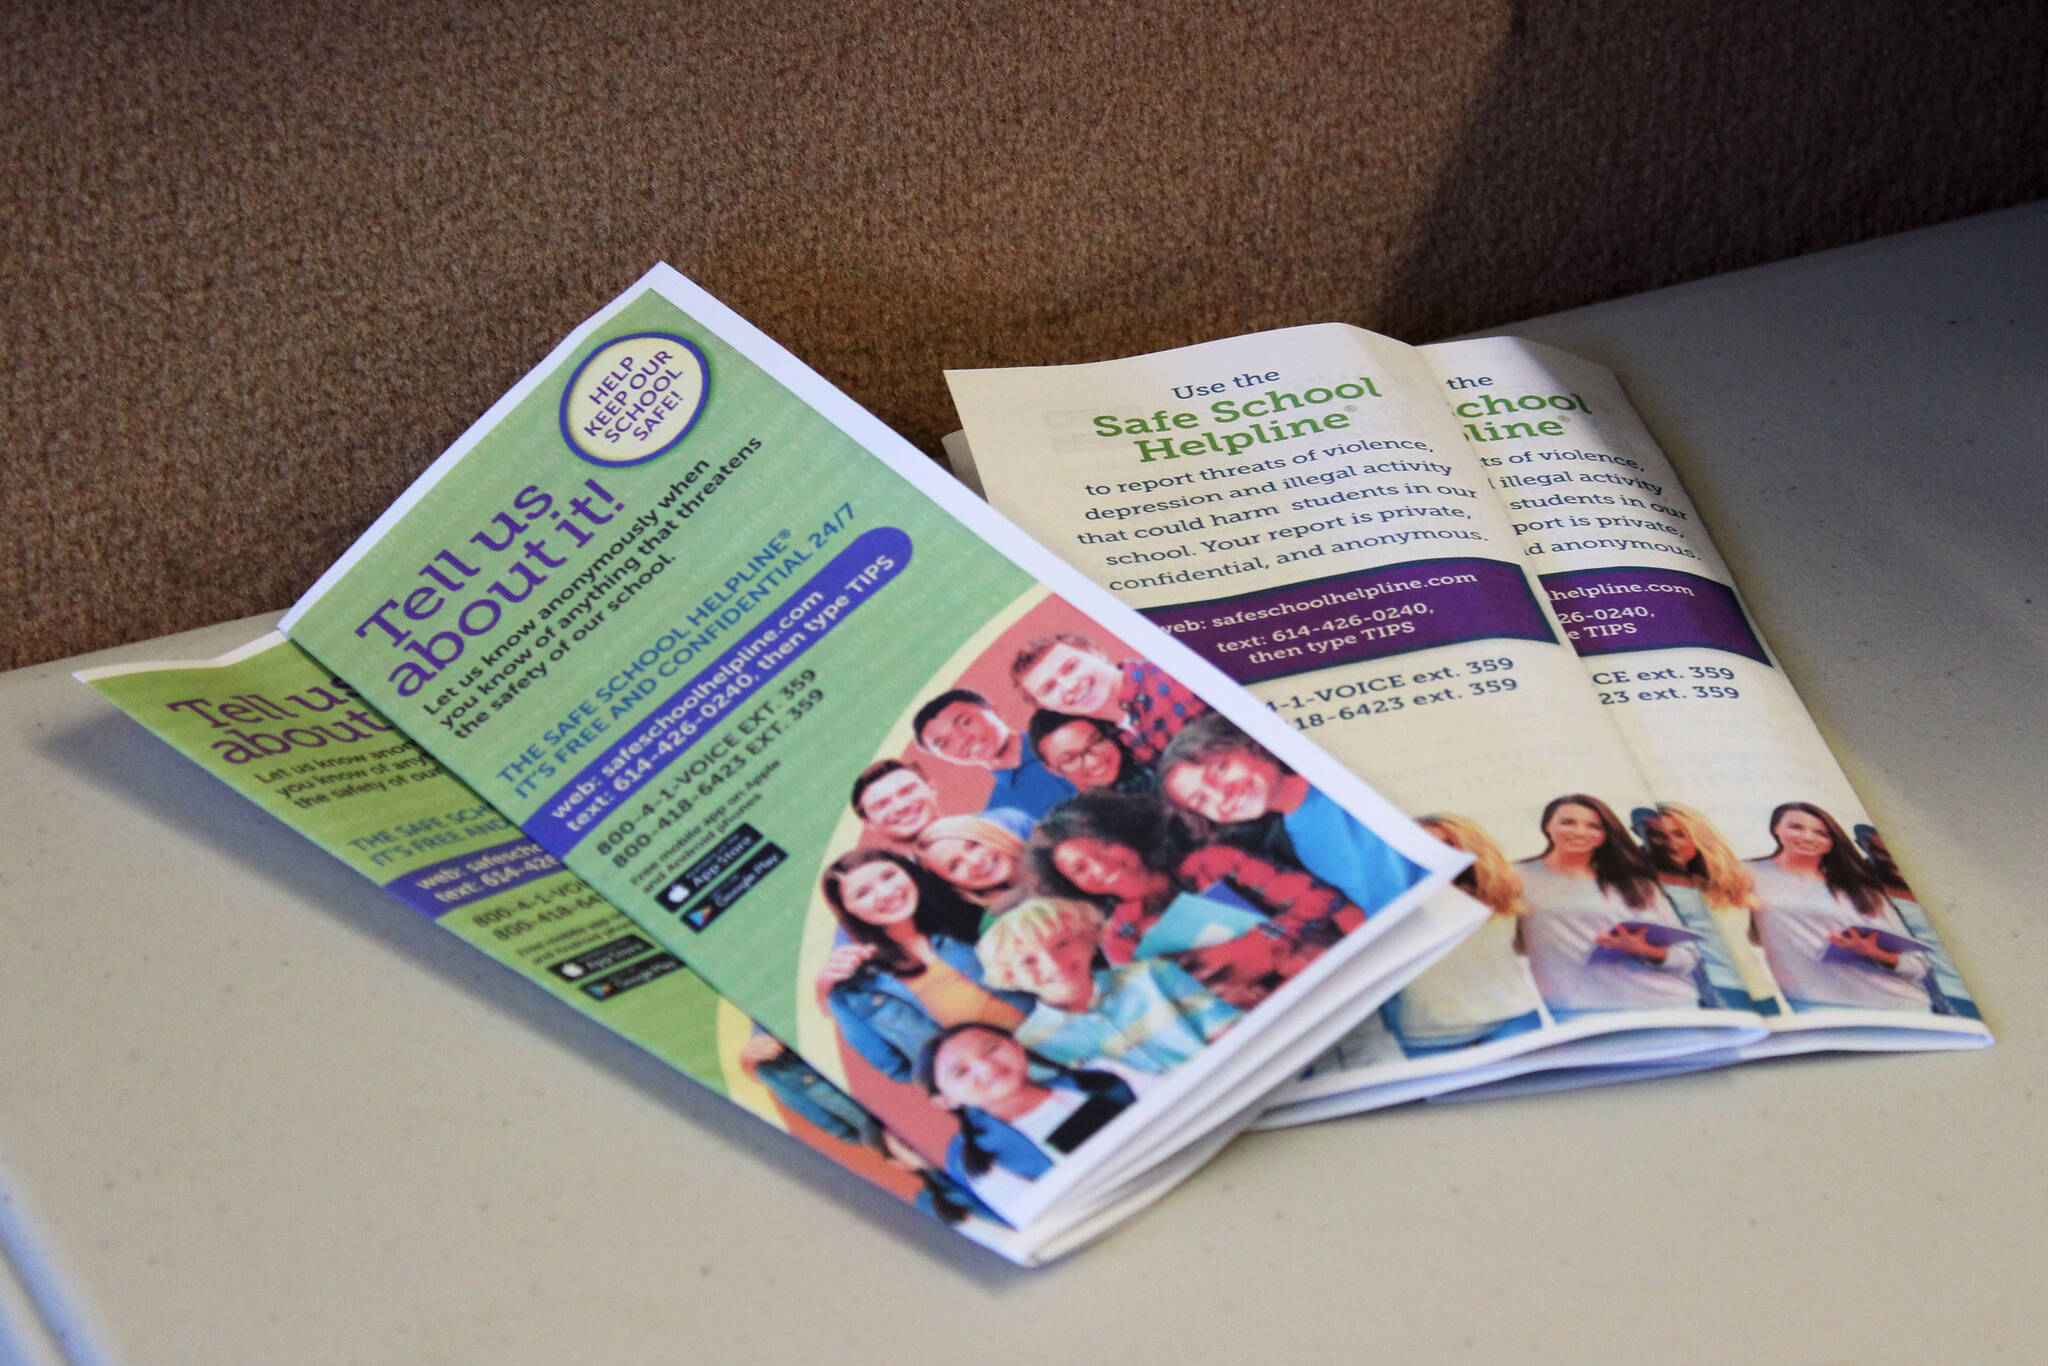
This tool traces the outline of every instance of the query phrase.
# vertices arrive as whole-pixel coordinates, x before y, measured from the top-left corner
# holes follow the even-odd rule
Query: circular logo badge
[[[602,344],[579,365],[566,386],[560,406],[560,427],[566,443],[585,461],[608,466],[634,465],[655,458],[675,446],[697,422],[708,394],[708,365],[697,346],[674,334],[651,332],[618,337]]]

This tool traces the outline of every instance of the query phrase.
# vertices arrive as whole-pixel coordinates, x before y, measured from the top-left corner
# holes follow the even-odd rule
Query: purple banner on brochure
[[[1581,657],[1685,647],[1710,648],[1740,655],[1768,666],[1770,662],[1732,589],[1714,580],[1674,570],[1628,567],[1542,575],[1541,580],[1570,642]]]
[[[1476,558],[1451,558],[1404,563],[1219,599],[1147,609],[1143,614],[1242,684],[1283,677],[1341,664],[1483,639],[1501,638],[1556,641],[1520,565]]]
[[[522,837],[424,866],[384,884],[385,890],[430,919],[516,886],[563,871],[563,865],[532,840]]]

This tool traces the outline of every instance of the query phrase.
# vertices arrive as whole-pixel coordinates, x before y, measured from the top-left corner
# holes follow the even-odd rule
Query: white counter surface
[[[1391,1113],[1244,1139],[1166,1202],[1096,1247],[1047,1271],[1017,1272],[875,1194],[477,956],[223,789],[68,677],[83,662],[206,656],[243,641],[268,618],[0,675],[1,915],[0,1232],[18,1279],[0,1286],[0,1359],[191,1363],[685,1361],[1024,1363],[1100,1360],[1765,1361],[1780,1363],[2039,1360],[2048,1332],[2048,915],[2036,885],[2048,740],[2048,203],[1507,327],[1619,369],[1707,517],[1759,620],[1955,949],[2001,1042],[1980,1054],[1810,1058],[1587,1092]]]

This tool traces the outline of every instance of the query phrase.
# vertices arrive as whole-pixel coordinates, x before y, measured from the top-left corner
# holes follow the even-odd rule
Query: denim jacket
[[[932,1019],[907,983],[868,964],[830,989],[826,1002],[845,1042],[874,1067],[894,1081],[912,1081],[919,1053],[944,1027]],[[929,937],[938,959],[978,984],[983,980],[983,969],[972,945],[939,933]],[[991,994],[1027,1015],[1037,1001],[1029,993],[995,990]]]

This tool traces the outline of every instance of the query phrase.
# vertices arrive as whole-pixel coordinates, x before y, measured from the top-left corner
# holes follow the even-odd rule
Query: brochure
[[[1556,351],[1507,338],[1415,348],[1352,327],[1296,327],[1095,365],[948,372],[965,430],[947,443],[957,473],[1024,528],[1248,687],[1283,717],[1474,861],[1459,883],[1492,911],[1488,923],[1282,1093],[1270,1122],[1310,1119],[1548,1069],[1656,1065],[1697,1050],[1722,1061],[1813,1048],[1944,1048],[1989,1042],[1973,1000],[1749,616],[1683,489],[1609,373]],[[1181,741],[1160,762],[1168,802],[1246,848],[1272,848],[1286,820],[1263,761],[1246,747]],[[1899,952],[1889,934],[1929,946]]]
[[[1503,464],[1573,469],[1571,487],[1496,476],[1514,518],[1518,548],[1556,606],[1594,689],[1660,798],[1656,808],[1631,812],[1630,821],[1670,897],[1690,923],[1719,925],[1753,997],[1780,1008],[1774,1036],[1745,1050],[1747,1056],[1809,1048],[1967,1046],[1991,1041],[1972,995],[1800,699],[1751,622],[1734,581],[1671,465],[1610,371],[1553,348],[1505,337],[1424,348],[1445,386],[1472,368],[1502,391],[1578,393],[1585,408],[1558,434],[1541,429]],[[1615,503],[1576,503],[1588,490]]]
[[[1185,1173],[1265,1099],[1487,914],[1447,885],[1469,859],[1429,836],[1201,659],[1033,542],[771,341],[670,269],[659,267],[574,333],[431,466],[284,618],[283,631],[509,820],[671,954],[1027,1241],[1100,1224]],[[1265,850],[1249,850],[1167,803],[1156,774],[1165,749],[1193,727],[1255,746],[1285,767],[1310,824]],[[1150,957],[1136,950],[1177,896],[1223,885],[1259,920],[1238,937]],[[1067,718],[1090,721],[1095,738],[1040,730],[1024,678],[1057,680]],[[221,713],[225,741],[294,747],[290,725]],[[1083,789],[1048,758],[1116,769],[1121,787]]]
[[[131,664],[83,671],[77,676],[186,756],[435,923],[668,1064],[868,1180],[1017,1261],[1047,1255],[995,1221],[963,1187],[891,1135],[880,1122],[709,985],[508,822],[316,661],[274,632],[211,661]]]

